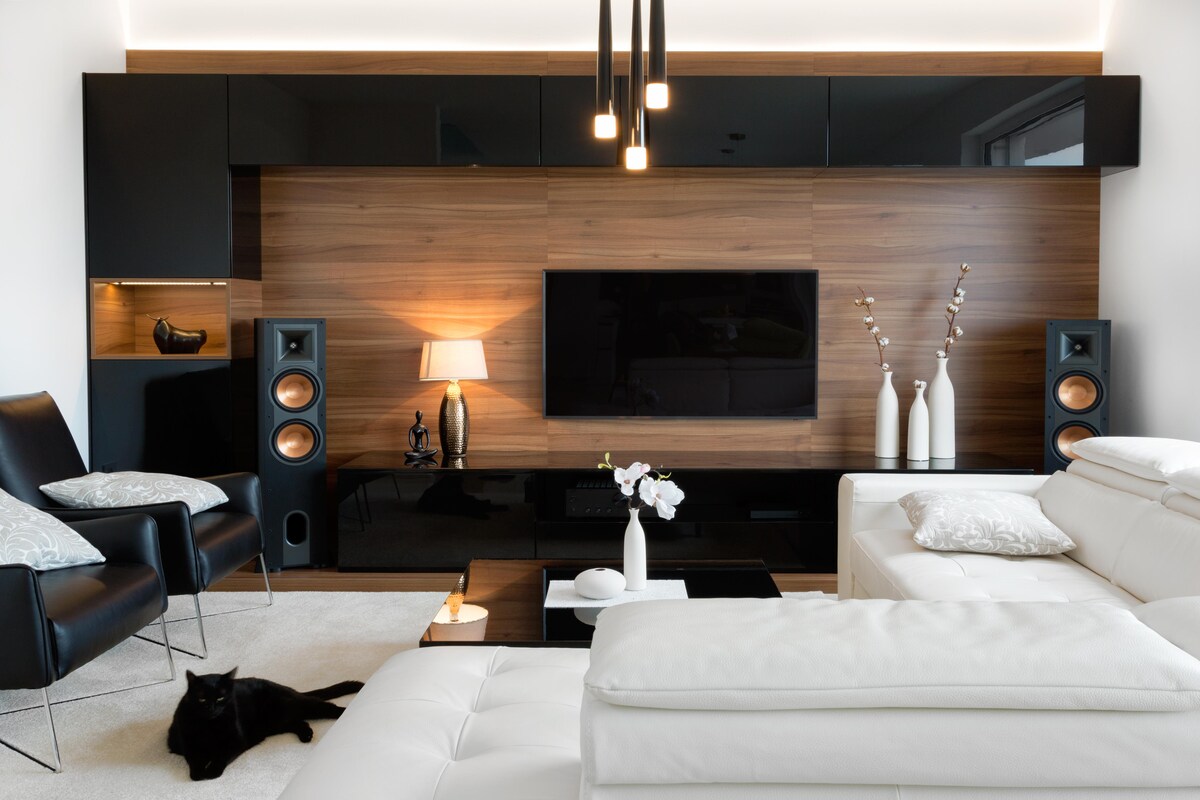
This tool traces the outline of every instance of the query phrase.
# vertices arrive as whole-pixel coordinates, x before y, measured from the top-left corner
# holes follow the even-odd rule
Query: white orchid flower
[[[640,462],[634,462],[628,469],[614,468],[614,477],[616,482],[620,487],[621,493],[626,496],[631,496],[634,494],[636,482],[652,469],[648,464],[644,464]]]
[[[648,477],[643,479],[639,485],[639,494],[641,499],[646,505],[654,508],[659,517],[668,520],[674,519],[675,508],[685,497],[684,493],[673,481],[667,480],[656,481]]]

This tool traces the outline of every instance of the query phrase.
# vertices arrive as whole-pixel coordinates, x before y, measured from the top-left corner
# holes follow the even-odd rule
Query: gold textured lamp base
[[[441,403],[439,421],[439,433],[443,451],[446,456],[461,456],[466,454],[469,434],[469,417],[466,400],[457,381],[451,379]]]

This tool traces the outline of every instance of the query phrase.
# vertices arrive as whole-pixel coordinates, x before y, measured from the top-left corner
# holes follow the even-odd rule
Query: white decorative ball
[[[580,573],[574,580],[574,587],[577,594],[588,599],[603,600],[615,597],[625,590],[626,581],[622,573],[616,570],[605,568],[593,568]]]

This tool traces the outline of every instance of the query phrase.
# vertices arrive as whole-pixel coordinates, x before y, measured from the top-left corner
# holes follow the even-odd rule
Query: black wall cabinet
[[[822,77],[671,77],[669,109],[647,111],[647,142],[651,167],[826,167],[826,126],[829,79]],[[591,77],[543,77],[542,82],[542,164],[546,166],[620,166],[624,141],[628,81],[624,77],[616,80],[621,137],[617,140],[597,140],[593,134],[595,82]]]
[[[229,79],[230,163],[242,165],[381,165],[537,166],[539,162],[539,79],[534,76],[271,76],[231,75]]]
[[[85,103],[87,256],[90,277],[230,277],[230,194],[227,140],[227,78],[223,75],[158,75],[90,74],[84,76]]]
[[[1139,78],[1123,76],[1085,77],[1032,77],[922,76],[914,77],[834,77],[830,79],[829,130],[830,166],[1028,166],[1129,168],[1138,164]]]
[[[679,77],[669,79],[670,108],[659,111],[647,111],[647,142],[651,167],[824,167],[826,163],[826,120],[828,101],[828,79],[823,77]]]

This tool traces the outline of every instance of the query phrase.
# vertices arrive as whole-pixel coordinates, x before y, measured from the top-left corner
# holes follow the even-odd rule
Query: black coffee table
[[[473,560],[464,573],[466,581],[465,603],[482,607],[489,612],[483,639],[470,642],[436,642],[428,628],[421,640],[421,646],[451,644],[501,644],[513,646],[588,646],[594,628],[578,619],[572,608],[545,609],[543,603],[551,580],[572,580],[581,571],[595,567],[621,568],[621,563],[598,561],[522,560]],[[689,598],[736,597],[780,597],[780,592],[762,561],[724,561],[650,562],[646,575],[652,580],[669,579],[683,580]]]

